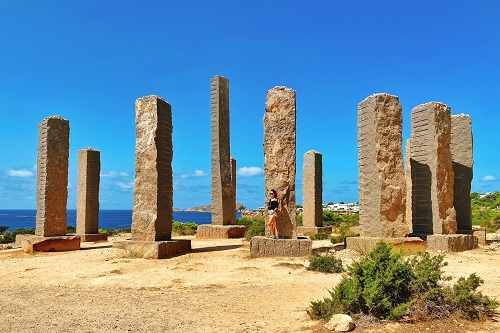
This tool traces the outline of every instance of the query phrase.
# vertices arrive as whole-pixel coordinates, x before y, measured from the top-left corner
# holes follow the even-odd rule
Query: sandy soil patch
[[[341,278],[341,274],[326,274],[305,270],[309,263],[306,258],[250,258],[248,244],[241,240],[192,240],[193,252],[166,260],[117,259],[112,256],[112,243],[83,243],[83,250],[71,252],[27,254],[18,249],[0,251],[0,275],[1,295],[0,332],[325,332],[320,321],[312,321],[305,311],[311,301],[328,296],[328,292]],[[500,299],[500,246],[491,246],[446,256],[447,266],[444,271],[455,279],[475,272],[484,279],[483,293]],[[480,323],[444,322],[410,324],[364,323],[360,321],[356,330],[360,332],[444,332],[500,332],[500,324],[496,322]],[[344,250],[340,255],[346,265],[358,256]],[[329,247],[328,241],[315,241],[315,247]]]

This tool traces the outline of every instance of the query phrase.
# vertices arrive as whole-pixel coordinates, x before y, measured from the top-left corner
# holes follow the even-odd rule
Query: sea
[[[22,228],[28,229],[35,228],[36,224],[36,210],[0,210],[0,226],[7,226],[10,228],[6,231],[12,232],[17,229]],[[104,229],[122,229],[131,227],[132,219],[132,210],[99,210],[99,228]],[[177,222],[193,222],[199,225],[206,224],[211,224],[211,212],[176,211],[173,211],[173,220]],[[76,210],[67,210],[67,225],[76,226]],[[236,216],[237,218],[241,217],[241,213],[237,211]]]

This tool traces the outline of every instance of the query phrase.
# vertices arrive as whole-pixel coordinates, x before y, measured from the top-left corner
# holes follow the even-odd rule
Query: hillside
[[[211,212],[211,205],[202,205],[204,206],[199,206],[186,209],[185,211],[207,212]],[[241,203],[237,203],[236,206],[236,212],[242,212],[247,210],[247,208]]]

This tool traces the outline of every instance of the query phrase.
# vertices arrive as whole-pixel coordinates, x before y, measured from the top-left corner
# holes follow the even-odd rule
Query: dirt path
[[[328,292],[341,278],[340,274],[325,274],[306,270],[309,260],[289,258],[250,258],[248,246],[240,239],[210,241],[193,239],[193,253],[164,260],[117,259],[112,256],[111,243],[84,243],[84,250],[71,252],[26,254],[19,250],[0,251],[0,283],[1,287],[0,332],[325,332],[320,322],[310,320],[305,310],[312,301],[328,296]],[[475,272],[485,280],[483,292],[500,300],[500,249],[483,249],[446,255],[446,273],[456,278]],[[484,323],[470,326],[453,323],[461,333],[471,329],[487,332],[500,332],[499,323]],[[384,331],[409,333],[408,327],[389,325]],[[348,263],[355,255],[344,251],[343,260]],[[360,327],[357,331],[370,332]],[[315,241],[315,246],[323,245]]]

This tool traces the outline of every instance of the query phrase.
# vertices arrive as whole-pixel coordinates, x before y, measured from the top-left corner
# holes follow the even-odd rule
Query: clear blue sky
[[[403,108],[404,142],[410,136],[410,109],[424,102],[439,101],[451,106],[452,114],[466,113],[472,116],[474,140],[474,177],[472,190],[484,193],[500,189],[500,155],[497,147],[500,137],[500,2],[495,0],[467,1],[333,1],[97,1],[20,1],[0,0],[0,209],[36,208],[35,193],[38,123],[50,115],[60,115],[70,121],[70,157],[68,209],[76,209],[77,152],[88,146],[101,151],[101,180],[100,201],[102,209],[133,209],[135,128],[135,99],[146,95],[157,94],[172,104],[174,127],[174,207],[184,208],[211,203],[210,169],[211,165],[210,80],[213,75],[222,75],[230,80],[231,154],[238,164],[237,199],[251,209],[263,205],[265,199],[263,169],[263,117],[267,90],[275,86],[285,86],[297,90],[297,202],[302,203],[301,175],[304,152],[313,149],[323,154],[324,202],[357,202],[357,104],[371,94],[383,92],[399,96]]]

